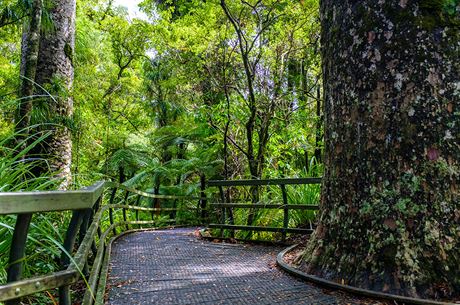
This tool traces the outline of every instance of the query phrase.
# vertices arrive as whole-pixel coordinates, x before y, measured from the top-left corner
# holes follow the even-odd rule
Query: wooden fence
[[[5,301],[7,305],[19,304],[22,297],[59,287],[59,305],[72,305],[69,287],[77,282],[84,276],[86,280],[87,288],[81,303],[85,305],[103,304],[110,256],[111,241],[120,233],[134,227],[158,227],[158,222],[153,218],[154,213],[167,212],[175,213],[185,209],[196,211],[197,224],[205,224],[212,219],[216,219],[216,209],[221,211],[221,221],[209,224],[209,228],[218,228],[222,230],[236,230],[282,232],[284,240],[286,233],[310,233],[311,229],[288,228],[289,210],[317,210],[317,205],[308,205],[288,204],[287,200],[286,185],[320,183],[320,178],[296,179],[246,180],[230,181],[201,181],[200,197],[157,195],[140,191],[113,182],[99,182],[89,187],[75,191],[56,191],[0,193],[0,215],[18,215],[12,238],[7,275],[8,284],[0,285],[0,303]],[[61,211],[71,211],[72,215],[64,237],[60,262],[61,271],[25,279],[21,278],[27,238],[32,215],[38,213],[60,212]],[[227,202],[221,196],[222,202],[207,204],[206,187],[218,187],[222,195],[224,187],[247,186],[266,186],[269,185],[278,185],[282,190],[283,204],[242,204]],[[225,213],[234,209],[282,209],[284,213],[283,227],[241,226],[226,222]],[[185,200],[197,202],[195,207],[144,207],[139,204],[143,198],[149,200]],[[139,213],[151,213],[151,220],[140,220]],[[110,225],[103,227],[104,217],[109,219]],[[172,218],[168,221],[177,224],[176,219]],[[104,193],[108,199],[103,201]]]
[[[118,230],[125,231],[134,226],[151,227],[158,223],[153,217],[153,213],[179,211],[179,208],[151,208],[139,206],[140,198],[161,199],[180,199],[201,200],[197,197],[155,195],[110,182],[98,182],[90,187],[75,191],[55,191],[0,193],[0,215],[18,214],[12,239],[7,276],[8,284],[0,285],[0,304],[5,301],[7,305],[20,304],[20,298],[43,291],[59,288],[59,304],[64,305],[73,304],[69,290],[69,286],[75,283],[85,276],[88,285],[81,304],[104,304],[105,284],[110,253],[110,238],[119,234]],[[65,235],[60,263],[62,271],[26,279],[21,279],[27,237],[32,214],[39,213],[58,212],[60,211],[72,211],[72,216]],[[152,214],[152,220],[139,220],[139,212],[147,212]],[[102,231],[102,219],[108,216],[110,225]],[[135,219],[129,220],[127,210],[135,211]],[[108,197],[108,204],[102,205],[102,199],[105,192]],[[123,213],[116,218],[114,213]],[[76,252],[72,251],[77,248]]]
[[[212,180],[207,182],[207,187],[218,187],[222,202],[210,204],[211,208],[221,208],[220,216],[220,223],[211,223],[207,227],[221,229],[221,236],[223,236],[224,230],[231,230],[233,233],[236,229],[250,232],[254,231],[277,232],[281,232],[283,242],[286,238],[286,233],[293,233],[308,234],[312,233],[313,228],[289,228],[289,211],[294,210],[318,210],[318,204],[313,205],[301,204],[288,204],[288,199],[286,185],[308,185],[321,183],[321,178],[292,178],[288,179],[276,179],[254,180]],[[224,187],[241,187],[243,186],[257,187],[264,186],[278,186],[281,190],[283,202],[276,204],[252,203],[246,204],[227,202],[228,198],[225,197]],[[255,209],[270,209],[283,210],[283,227],[278,227],[255,226],[251,224],[243,225],[237,225],[234,223],[233,212],[234,209],[248,209],[253,211]]]

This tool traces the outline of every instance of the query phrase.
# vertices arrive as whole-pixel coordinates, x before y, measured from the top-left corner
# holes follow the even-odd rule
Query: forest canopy
[[[227,229],[225,220],[245,222],[245,237],[252,237],[256,220],[268,227],[283,223],[284,228],[271,228],[285,239],[290,224],[313,232],[303,253],[296,258],[301,269],[309,274],[356,287],[417,298],[445,299],[458,297],[460,290],[460,204],[458,187],[460,183],[460,49],[460,0],[347,0],[143,0],[139,5],[142,14],[134,15],[113,0],[4,0],[0,5],[0,170],[0,191],[82,188],[98,180],[109,180],[141,190],[156,199],[143,202],[155,210],[164,194],[201,198],[196,210],[206,204],[206,181],[252,179],[242,190],[220,187],[212,196],[219,197],[222,238]],[[318,177],[291,183],[302,186],[288,193],[284,182],[276,190],[256,179]],[[32,217],[29,212],[6,220],[0,233],[8,237],[13,221],[28,228]],[[245,213],[233,213],[230,199],[247,203]],[[175,221],[177,199],[165,201],[173,207],[163,221]],[[259,213],[257,208],[276,201],[276,212]],[[289,216],[289,203],[308,205],[298,213]],[[206,213],[189,214],[184,219],[204,220]],[[59,217],[59,224],[69,220]],[[110,202],[117,196],[114,189]]]
[[[45,110],[47,95],[63,94],[50,88],[41,92],[36,87],[31,109],[30,126],[54,123],[66,125],[71,133],[72,146],[71,179],[78,187],[104,177],[126,180],[134,178],[141,168],[157,172],[159,164],[184,175],[192,168],[198,173],[208,162],[215,162],[211,175],[216,178],[304,176],[311,165],[320,160],[322,143],[318,5],[317,1],[260,1],[252,3],[229,1],[222,7],[220,1],[143,1],[140,6],[147,18],[131,18],[126,8],[115,5],[113,1],[81,1],[76,6],[75,46],[73,50],[74,85],[65,93],[73,98],[73,113],[64,120]],[[14,131],[14,124],[18,121],[17,108],[22,100],[18,91],[20,83],[21,39],[26,12],[31,9],[29,1],[5,1],[1,6],[0,30],[2,51],[0,58],[1,133],[4,138]],[[45,0],[42,15],[41,32],[53,32],[53,25],[47,10],[52,10],[52,1]],[[136,177],[132,183],[141,183],[142,178]]]

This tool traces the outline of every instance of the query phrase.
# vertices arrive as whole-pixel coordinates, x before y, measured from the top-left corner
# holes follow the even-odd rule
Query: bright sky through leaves
[[[127,8],[129,13],[130,18],[137,18],[147,20],[148,18],[144,13],[139,10],[138,4],[142,2],[142,0],[115,0],[114,3],[115,6],[123,6]]]

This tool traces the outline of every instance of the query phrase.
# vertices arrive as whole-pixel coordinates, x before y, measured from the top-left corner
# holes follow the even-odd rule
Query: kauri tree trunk
[[[19,96],[21,97],[17,114],[16,131],[25,134],[24,129],[29,127],[32,108],[32,104],[35,85],[34,84],[37,66],[39,47],[42,9],[43,5],[42,0],[34,0],[31,7],[30,18],[24,25],[21,46],[21,69],[20,67],[21,83],[20,92]]]
[[[307,272],[356,286],[387,292],[412,296],[429,297],[460,293],[460,98],[460,10],[459,1],[439,0],[367,0],[363,1],[341,0],[321,0],[323,74],[324,78],[326,156],[320,219],[303,257],[303,267]]]
[[[53,133],[46,141],[42,154],[47,157],[50,168],[53,172],[57,173],[57,177],[63,179],[60,188],[64,189],[68,187],[71,181],[72,138],[69,127],[73,111],[73,102],[70,92],[73,81],[73,62],[75,31],[75,18],[76,0],[53,0],[52,8],[50,12],[50,16],[53,22],[53,29],[42,32],[40,40],[40,46],[36,78],[36,82],[54,95],[54,98],[49,98],[47,107],[51,117],[51,122],[60,125],[57,127],[53,127]]]

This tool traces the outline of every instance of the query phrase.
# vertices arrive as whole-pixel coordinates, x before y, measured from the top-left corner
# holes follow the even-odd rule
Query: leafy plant
[[[8,191],[31,190],[38,190],[51,188],[56,182],[45,175],[37,177],[33,174],[33,169],[38,163],[44,161],[38,156],[28,156],[33,148],[49,136],[50,132],[27,135],[19,133],[13,134],[0,141],[0,191],[4,192]]]
[[[27,135],[24,131],[12,134],[0,141],[0,192],[13,191],[45,190],[54,188],[58,182],[47,175],[37,176],[33,175],[33,169],[42,159],[38,156],[30,156],[31,150],[48,136],[48,132]],[[68,216],[61,213],[35,214],[30,227],[26,247],[26,256],[24,260],[24,277],[55,271],[58,269],[58,262],[61,252],[56,245],[56,240],[62,244],[63,228],[67,228]],[[0,216],[0,282],[5,284],[8,258],[14,227],[16,220],[16,215]]]

